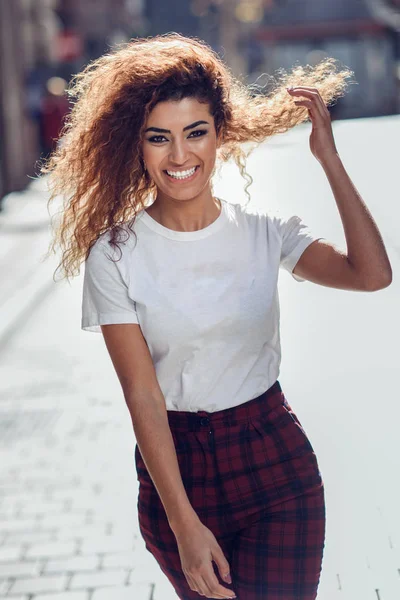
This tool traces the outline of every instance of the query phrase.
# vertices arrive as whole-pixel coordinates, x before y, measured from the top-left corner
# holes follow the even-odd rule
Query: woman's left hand
[[[323,163],[326,159],[335,154],[338,155],[332,130],[330,114],[324,102],[316,88],[297,86],[291,88],[287,88],[288,93],[293,96],[304,96],[307,100],[298,100],[294,102],[297,106],[303,106],[308,109],[312,124],[312,131],[310,137],[310,148],[312,153],[319,162]]]

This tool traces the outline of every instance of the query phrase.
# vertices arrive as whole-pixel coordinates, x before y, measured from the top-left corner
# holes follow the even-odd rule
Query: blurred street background
[[[400,105],[400,0],[84,0],[3,0],[0,4],[0,89],[0,198],[12,191],[23,189],[27,186],[27,174],[34,175],[36,161],[42,153],[47,154],[52,148],[68,105],[64,90],[72,75],[113,46],[134,37],[153,35],[173,31],[202,38],[224,57],[236,75],[251,83],[261,76],[260,83],[266,83],[265,73],[270,75],[280,68],[290,69],[294,64],[314,64],[326,56],[332,56],[354,70],[357,82],[331,111],[334,118],[344,119],[398,114]]]
[[[51,279],[60,257],[42,260],[50,242],[47,179],[37,179],[39,161],[54,149],[70,106],[65,91],[72,76],[115,45],[133,38],[174,31],[204,39],[223,57],[238,78],[263,85],[278,69],[317,63],[326,56],[335,57],[354,72],[355,82],[330,110],[338,152],[381,231],[393,270],[393,283],[386,289],[372,293],[349,292],[298,282],[283,272],[279,278],[282,354],[280,381],[285,395],[306,429],[317,455],[326,488],[327,516],[326,545],[318,600],[400,600],[400,474],[399,311],[400,291],[396,275],[400,259],[399,151],[400,129],[400,0],[63,0],[0,0],[0,560],[0,600],[176,600],[176,595],[151,555],[146,550],[137,525],[137,484],[133,453],[135,442],[130,417],[101,335],[80,331],[82,276],[69,284]],[[249,189],[253,206],[299,215],[317,233],[346,250],[343,228],[326,176],[309,149],[310,122],[261,145],[248,159],[248,170],[255,181]],[[228,162],[216,179],[214,192],[232,202],[246,202],[244,183],[234,165]]]

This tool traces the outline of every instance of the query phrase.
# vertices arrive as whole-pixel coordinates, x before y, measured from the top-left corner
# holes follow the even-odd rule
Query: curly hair
[[[248,86],[236,79],[218,55],[204,41],[173,33],[153,37],[133,39],[114,48],[106,54],[93,61],[71,79],[67,93],[74,101],[62,129],[58,146],[40,167],[40,173],[47,176],[50,195],[48,206],[58,196],[63,200],[57,224],[55,214],[52,218],[52,238],[47,256],[61,246],[62,257],[56,271],[60,268],[67,279],[79,273],[80,263],[87,258],[91,248],[101,234],[110,229],[110,245],[117,245],[120,226],[128,221],[130,230],[138,212],[144,209],[156,190],[144,167],[141,150],[145,125],[150,112],[158,102],[192,97],[209,104],[217,134],[221,134],[222,143],[217,152],[217,159],[223,162],[233,158],[246,181],[245,192],[253,180],[246,170],[246,158],[256,145],[276,134],[283,133],[309,118],[308,109],[294,105],[285,87],[300,85],[317,87],[327,106],[343,94],[352,71],[339,68],[335,58],[325,58],[316,66],[295,66],[289,74],[280,68],[268,95],[255,86]],[[245,151],[241,144],[251,142],[253,147]]]

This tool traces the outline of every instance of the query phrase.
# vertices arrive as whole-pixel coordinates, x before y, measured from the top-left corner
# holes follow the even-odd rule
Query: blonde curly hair
[[[133,39],[93,61],[72,78],[66,93],[75,100],[60,135],[61,142],[54,151],[40,166],[40,173],[47,176],[50,195],[48,206],[58,196],[63,198],[62,209],[52,217],[52,240],[46,256],[61,247],[62,257],[56,271],[60,268],[67,279],[79,274],[80,266],[101,234],[110,229],[110,244],[118,246],[120,225],[128,221],[130,230],[139,211],[145,208],[156,189],[144,168],[141,150],[145,123],[150,112],[159,101],[192,97],[209,104],[217,134],[222,134],[222,144],[217,151],[217,159],[223,162],[233,158],[247,182],[245,192],[253,179],[246,173],[246,157],[257,144],[276,134],[285,132],[309,118],[308,109],[295,105],[285,88],[299,85],[316,87],[327,106],[343,94],[352,71],[339,68],[335,59],[325,58],[316,66],[295,66],[289,74],[281,68],[274,79],[272,89],[267,95],[237,80],[216,53],[204,41],[174,33],[154,37]],[[255,144],[248,151],[241,146],[248,142]]]

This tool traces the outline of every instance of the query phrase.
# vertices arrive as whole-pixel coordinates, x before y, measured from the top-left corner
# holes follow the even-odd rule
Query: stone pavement
[[[21,197],[19,207],[30,205],[20,219],[12,208],[0,217],[0,234],[8,245],[8,264],[3,261],[0,265],[2,282],[7,276],[17,306],[6,313],[5,308],[12,306],[3,295],[2,318],[9,325],[0,341],[0,599],[35,600],[176,600],[177,596],[152,556],[146,551],[137,523],[137,484],[134,460],[134,434],[129,414],[101,336],[80,331],[81,278],[70,286],[64,282],[55,284],[51,279],[56,263],[50,260],[40,266],[40,276],[31,279],[21,276],[19,286],[14,278],[39,268],[36,257],[47,249],[47,228],[43,211],[45,195],[36,197],[28,191],[27,198]],[[13,270],[10,260],[19,249],[19,269]]]
[[[136,508],[137,485],[133,454],[134,439],[130,418],[116,381],[108,367],[104,349],[97,340],[89,339],[79,347],[74,338],[80,337],[77,331],[68,338],[67,329],[72,326],[66,310],[60,325],[58,312],[61,305],[57,299],[58,291],[65,295],[65,289],[55,291],[19,335],[15,336],[1,362],[0,407],[0,492],[0,597],[22,600],[102,600],[111,597],[115,599],[156,600],[177,598],[170,586],[147,551],[138,531]],[[108,383],[98,378],[102,363]],[[58,349],[57,339],[72,345]],[[93,373],[86,365],[92,361],[94,366]]]
[[[1,200],[0,223],[1,250],[0,263],[0,273],[2,277],[2,284],[0,288],[0,309],[2,316],[0,323],[0,346],[4,345],[13,334],[14,330],[18,325],[20,318],[30,314],[32,309],[49,290],[52,285],[49,263],[54,263],[54,270],[56,266],[52,257],[48,260],[47,264],[42,262],[42,258],[48,249],[50,224],[50,218],[47,207],[48,193],[45,179],[31,181],[25,191],[10,193]],[[58,205],[57,200],[50,213],[53,214]]]

